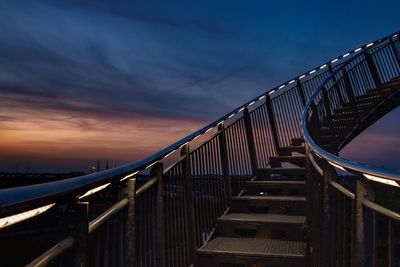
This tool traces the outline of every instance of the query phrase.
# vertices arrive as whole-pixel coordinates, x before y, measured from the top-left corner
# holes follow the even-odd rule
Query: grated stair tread
[[[204,245],[198,249],[198,254],[205,254],[231,256],[261,257],[264,258],[280,258],[301,259],[305,258],[306,245],[304,242],[290,241],[286,241],[270,239],[241,238],[223,237],[217,237]]]

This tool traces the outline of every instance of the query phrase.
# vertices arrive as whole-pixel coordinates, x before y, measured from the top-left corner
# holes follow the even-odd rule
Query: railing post
[[[306,100],[304,94],[304,90],[302,85],[300,79],[297,79],[296,81],[297,85],[297,89],[302,103],[303,108],[306,104]]]
[[[371,54],[365,49],[363,49],[364,56],[369,70],[371,74],[371,76],[374,82],[376,89],[381,89],[382,87],[382,82],[379,76],[378,71],[375,64]]]
[[[75,244],[73,252],[73,258],[66,258],[66,262],[63,262],[63,264],[76,266],[79,267],[84,267],[89,265],[88,256],[88,234],[89,222],[88,213],[89,203],[85,202],[79,202],[77,203],[73,203],[68,205],[65,212],[65,216],[61,222],[61,231],[71,232],[75,240]],[[68,261],[71,260],[71,262]]]
[[[193,263],[195,262],[196,250],[197,245],[196,244],[196,232],[195,225],[194,202],[194,195],[192,181],[190,161],[189,156],[190,158],[190,150],[187,144],[182,147],[180,152],[182,157],[186,157],[183,160],[184,189],[184,197],[186,205],[186,211],[188,227],[188,244],[190,256],[190,262]]]
[[[352,266],[365,266],[365,261],[364,236],[364,227],[363,202],[366,194],[365,185],[363,181],[357,178],[355,189],[355,202],[353,206],[353,220],[352,243],[353,248],[352,251]]]
[[[272,103],[269,93],[266,97],[266,104],[268,119],[270,124],[272,136],[272,140],[276,150],[276,153],[279,154],[280,148],[279,141],[276,124],[275,118],[272,107]]]
[[[309,228],[309,237],[307,240],[309,249],[306,254],[310,266],[319,266],[320,259],[319,259],[321,243],[320,245],[320,235],[319,231],[320,225],[320,209],[319,202],[321,177],[317,170],[314,167],[311,160],[312,152],[309,145],[306,143],[306,182],[307,190],[306,194],[307,198],[307,210],[306,212],[307,224]]]
[[[161,267],[165,266],[165,235],[164,223],[163,198],[163,164],[159,162],[153,166],[150,174],[152,178],[157,178],[156,199],[156,246],[157,250],[156,257],[156,266]]]
[[[347,71],[344,68],[342,74],[346,94],[349,100],[349,103],[352,108],[353,113],[355,118],[359,121],[361,119],[357,109],[355,97]]]
[[[335,88],[336,92],[338,95],[339,101],[342,105],[344,104],[344,100],[342,95],[337,84],[337,80],[335,75],[332,74],[334,74],[333,67],[332,69],[332,65],[330,62],[328,65],[328,70],[331,75],[334,75],[332,77],[333,87]]]
[[[377,241],[376,223],[375,214],[372,210],[365,209],[363,213],[364,227],[364,246],[365,260],[364,262],[366,267],[371,267],[377,265],[377,248],[376,250],[378,239]],[[364,198],[374,202],[375,198],[375,194],[374,190],[371,185],[364,181]]]
[[[322,212],[321,239],[321,266],[329,266],[330,262],[330,258],[332,253],[332,232],[333,228],[331,227],[332,223],[331,212],[332,204],[329,191],[330,183],[331,180],[336,180],[337,173],[333,167],[325,160],[323,168],[323,177],[321,187],[322,192],[321,197],[322,195],[321,204]]]
[[[224,182],[225,194],[227,205],[228,206],[230,206],[231,202],[232,194],[232,190],[231,179],[229,171],[228,156],[226,140],[224,125],[222,121],[218,126],[219,136],[219,141],[222,170]]]
[[[252,170],[252,174],[256,176],[257,168],[258,168],[256,152],[255,145],[253,130],[250,115],[248,108],[245,108],[243,112],[245,128],[249,153]]]
[[[125,260],[125,265],[131,267],[137,266],[136,261],[136,251],[135,220],[135,185],[136,179],[128,179],[126,183],[126,189],[125,196],[129,201],[128,205],[126,209],[125,234],[124,238]]]

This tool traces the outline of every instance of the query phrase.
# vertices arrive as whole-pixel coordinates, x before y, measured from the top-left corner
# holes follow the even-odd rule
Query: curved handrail
[[[77,197],[87,191],[109,182],[133,176],[137,173],[152,166],[157,162],[167,157],[193,140],[234,116],[253,104],[266,98],[296,81],[301,80],[308,76],[312,75],[316,72],[347,57],[352,54],[356,54],[364,48],[379,44],[388,39],[398,35],[398,31],[385,37],[350,51],[294,78],[289,80],[254,98],[237,108],[233,111],[223,116],[206,126],[185,137],[173,144],[144,159],[112,169],[64,180],[33,185],[0,190],[0,216],[3,217],[20,211],[39,206],[45,203],[62,201]]]
[[[313,140],[308,131],[307,122],[311,111],[311,107],[317,97],[325,87],[329,81],[331,81],[338,73],[342,71],[351,63],[358,58],[362,56],[362,54],[358,54],[358,55],[349,60],[345,62],[328,77],[318,88],[311,96],[307,102],[303,111],[301,119],[301,128],[304,139],[306,143],[309,147],[311,151],[321,158],[325,159],[334,166],[342,168],[347,171],[352,172],[350,173],[360,174],[366,177],[378,178],[382,178],[390,180],[397,182],[400,182],[400,171],[393,170],[381,167],[377,167],[362,163],[352,161],[335,155],[327,151],[322,148]]]

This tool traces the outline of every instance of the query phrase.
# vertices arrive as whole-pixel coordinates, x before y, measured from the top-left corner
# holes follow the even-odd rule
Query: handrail
[[[313,140],[308,131],[307,126],[309,115],[311,111],[311,106],[314,102],[316,98],[321,92],[325,87],[329,81],[333,79],[335,76],[356,59],[362,56],[362,54],[359,54],[354,57],[346,62],[332,73],[323,83],[319,85],[318,89],[313,93],[307,102],[303,111],[301,119],[301,128],[305,142],[310,148],[310,150],[333,165],[339,166],[340,167],[347,171],[369,177],[380,178],[391,180],[396,182],[400,182],[400,171],[393,170],[381,167],[377,167],[368,165],[363,163],[360,163],[345,159],[328,152],[322,148]],[[392,36],[399,36],[396,34]]]
[[[45,203],[62,201],[75,198],[83,194],[87,191],[107,183],[132,176],[138,172],[148,168],[157,162],[165,158],[191,141],[239,113],[245,108],[251,106],[257,102],[262,100],[298,80],[301,80],[325,68],[330,64],[334,64],[340,60],[359,52],[364,48],[379,44],[390,38],[397,35],[397,32],[386,37],[367,44],[356,49],[352,50],[294,78],[287,81],[256,97],[204,127],[183,138],[175,143],[144,159],[112,169],[64,180],[33,185],[0,190],[0,216],[2,217],[36,207]],[[382,170],[372,170],[367,173],[374,175],[382,175],[389,176],[396,180],[399,178],[398,174],[389,172],[382,172]],[[320,150],[307,135],[307,141],[312,145],[313,149],[324,156],[328,156],[333,162],[340,162],[340,158],[336,159],[330,155],[325,155],[324,151]],[[347,168],[353,168],[357,171],[358,164],[354,165],[346,161]],[[308,107],[311,104],[309,100]],[[359,169],[364,171],[364,168]]]

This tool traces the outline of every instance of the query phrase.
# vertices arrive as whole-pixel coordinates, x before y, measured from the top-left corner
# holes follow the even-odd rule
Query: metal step
[[[305,165],[306,157],[304,156],[279,156],[275,157],[270,157],[270,161],[271,167],[281,167],[281,164],[284,163],[290,163],[295,164],[300,166],[304,166]]]
[[[272,224],[277,224],[282,226],[291,225],[296,225],[298,226],[303,224],[307,221],[305,216],[295,216],[280,214],[265,214],[243,213],[231,213],[218,218],[218,222],[236,224],[260,224],[266,226]]]
[[[261,191],[271,189],[293,189],[304,190],[306,185],[306,181],[286,181],[276,180],[264,181],[260,181],[254,180],[256,181],[250,181],[246,182],[246,189],[249,190],[254,191],[256,190]]]
[[[218,224],[217,231],[217,236],[227,236],[231,237],[240,235],[240,233],[235,230],[265,230],[282,233],[286,233],[281,237],[287,240],[304,241],[304,235],[301,229],[302,225],[306,222],[306,216],[296,216],[281,214],[268,214],[246,213],[231,213],[217,219]]]
[[[271,239],[241,238],[225,237],[218,237],[213,239],[197,250],[200,262],[201,263],[195,266],[215,266],[216,262],[225,263],[248,264],[264,264],[282,266],[305,266],[305,261],[306,245],[304,242],[292,241],[286,241]]]
[[[290,146],[288,147],[281,147],[278,154],[281,156],[287,156],[292,155],[293,152],[302,153],[300,154],[305,154],[305,146]]]
[[[261,179],[270,179],[272,174],[276,174],[288,176],[297,176],[304,177],[306,172],[306,170],[304,167],[292,168],[270,167],[272,168],[267,168],[257,169],[256,176]]]
[[[302,196],[268,196],[270,195],[264,196],[243,195],[241,196],[236,196],[232,198],[232,212],[246,212],[254,208],[258,208],[262,207],[264,208],[268,207],[269,208],[274,206],[279,207],[283,207],[290,208],[298,214],[303,215],[305,210],[306,201],[306,197]]]

